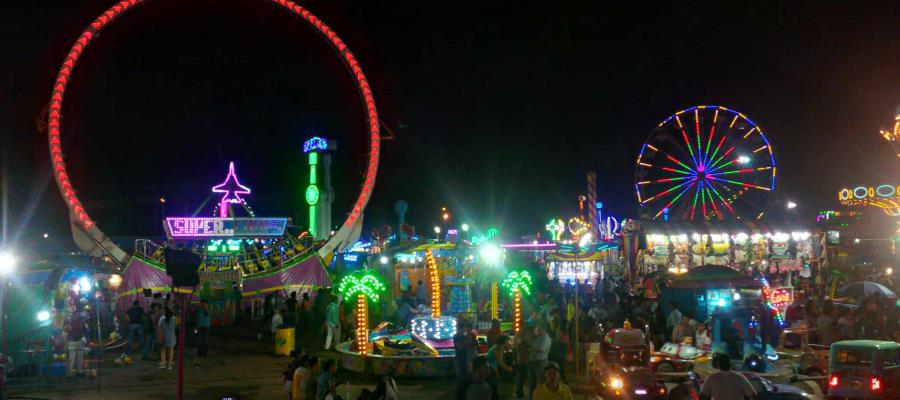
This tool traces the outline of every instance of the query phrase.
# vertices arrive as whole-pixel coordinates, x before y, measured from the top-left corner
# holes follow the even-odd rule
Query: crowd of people
[[[145,309],[138,300],[134,301],[129,309],[125,313],[124,330],[124,336],[128,343],[124,355],[131,355],[137,351],[141,352],[143,360],[152,360],[151,353],[159,352],[159,361],[158,368],[172,370],[174,366],[175,347],[177,343],[177,329],[181,323],[179,315],[179,306],[171,300],[171,295],[167,294],[164,299],[160,296],[156,296],[149,306],[149,310]],[[197,345],[197,356],[206,358],[208,354],[208,337],[211,326],[211,316],[209,306],[206,300],[201,300],[195,314]]]

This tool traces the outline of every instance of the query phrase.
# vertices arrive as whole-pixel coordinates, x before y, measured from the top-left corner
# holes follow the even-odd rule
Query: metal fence
[[[38,350],[34,349],[11,353],[4,368],[3,390],[16,389],[41,388],[53,387],[58,388],[89,388],[95,385],[99,390],[101,374],[102,349],[91,348],[78,342],[66,343],[66,348],[58,351],[42,349]]]

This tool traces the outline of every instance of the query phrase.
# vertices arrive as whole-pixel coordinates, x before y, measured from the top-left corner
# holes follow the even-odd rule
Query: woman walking
[[[161,359],[158,369],[166,369],[172,370],[174,361],[174,347],[176,343],[176,332],[177,322],[172,311],[167,308],[164,316],[160,318],[158,325],[162,333],[163,338],[161,350]]]

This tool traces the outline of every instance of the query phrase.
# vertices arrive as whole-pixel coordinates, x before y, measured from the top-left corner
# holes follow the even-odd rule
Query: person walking
[[[537,386],[543,382],[544,374],[544,369],[547,364],[552,341],[546,331],[546,327],[542,324],[538,324],[535,330],[535,334],[530,343],[528,378],[529,382],[529,392],[527,398],[531,399],[534,391]]]
[[[200,307],[197,312],[196,316],[197,324],[197,356],[206,358],[208,354],[208,347],[209,331],[211,327],[211,317],[207,300],[203,299],[200,303]]]
[[[675,327],[681,322],[682,317],[682,313],[679,311],[678,306],[675,302],[669,302],[669,311],[668,315],[666,319],[666,337],[671,338]]]
[[[554,362],[549,362],[544,370],[544,382],[535,389],[533,396],[534,400],[573,400],[573,396],[569,387],[560,381],[560,366]]]
[[[459,382],[456,393],[456,400],[499,400],[498,390],[496,385],[490,378],[491,370],[485,357],[479,357],[473,360],[473,369],[472,374]]]
[[[87,330],[80,306],[71,316],[66,329],[68,367],[67,375],[72,376],[83,374],[84,351],[84,341]]]
[[[144,333],[144,340],[142,348],[142,360],[150,360],[149,355],[154,349],[156,343],[155,334],[155,326],[152,314],[154,307],[151,303],[151,312],[143,315],[142,321]]]
[[[337,297],[333,295],[330,295],[330,302],[327,307],[325,312],[327,332],[324,348],[326,350],[330,350],[333,344],[335,349],[340,342],[341,336],[341,322],[339,316],[339,306],[337,302]]]
[[[461,327],[453,337],[453,341],[455,354],[455,363],[457,371],[457,381],[460,382],[466,378],[470,371],[470,364],[473,360],[469,357],[472,352],[473,344],[471,340],[471,336],[472,324],[467,321],[459,321],[457,326]]]
[[[163,317],[160,318],[158,325],[162,332],[163,340],[161,350],[160,361],[158,369],[172,369],[174,364],[174,347],[176,343],[176,332],[177,322],[172,310],[167,308]]]
[[[525,399],[525,393],[524,388],[527,380],[528,372],[528,362],[532,329],[525,328],[520,330],[514,337],[515,370],[516,374],[515,399],[520,400]]]
[[[716,365],[721,370],[711,375],[704,381],[700,391],[701,399],[714,400],[743,400],[746,398],[755,398],[756,393],[748,379],[739,373],[731,371],[730,358],[727,354],[721,353],[717,353],[714,357]]]
[[[285,302],[285,304],[287,311],[286,321],[289,326],[296,327],[298,323],[298,313],[299,303],[296,291],[292,291],[290,296]]]
[[[496,340],[495,344],[490,347],[486,355],[488,365],[491,369],[492,373],[490,378],[494,383],[499,382],[500,376],[513,376],[514,371],[513,366],[507,365],[504,354],[510,349],[510,345],[509,336],[503,335]]]
[[[132,307],[126,311],[126,316],[128,320],[127,329],[128,348],[126,349],[125,354],[131,354],[135,348],[135,337],[139,337],[137,343],[138,347],[142,347],[145,339],[145,334],[143,321],[145,314],[144,310],[140,305],[140,301],[136,300],[132,302]],[[146,351],[143,355],[146,357]]]
[[[304,331],[308,331],[312,325],[312,315],[313,303],[310,298],[308,293],[303,293],[302,301],[300,305],[301,313],[301,327]]]
[[[316,400],[326,400],[327,396],[331,395],[333,399],[337,399],[341,398],[336,394],[336,389],[338,385],[336,374],[337,370],[336,360],[330,359],[324,362],[322,373],[318,378],[318,382],[316,392]]]

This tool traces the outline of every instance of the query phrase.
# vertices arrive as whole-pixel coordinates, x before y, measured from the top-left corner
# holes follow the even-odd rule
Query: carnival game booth
[[[577,282],[581,284],[593,285],[597,280],[602,278],[608,274],[613,275],[621,275],[622,271],[619,255],[618,246],[614,243],[607,243],[603,242],[594,250],[574,253],[571,248],[562,247],[558,250],[547,254],[544,258],[547,276],[552,281],[556,281],[560,283],[573,285]]]
[[[725,265],[740,268],[750,268],[768,273],[800,271],[812,260],[817,260],[819,253],[816,239],[811,232],[802,228],[778,227],[755,221],[743,221],[708,223],[649,222],[642,221],[641,230],[634,233],[642,236],[634,260],[638,268],[646,272],[664,270],[676,274],[684,273],[694,266],[707,265]]]

